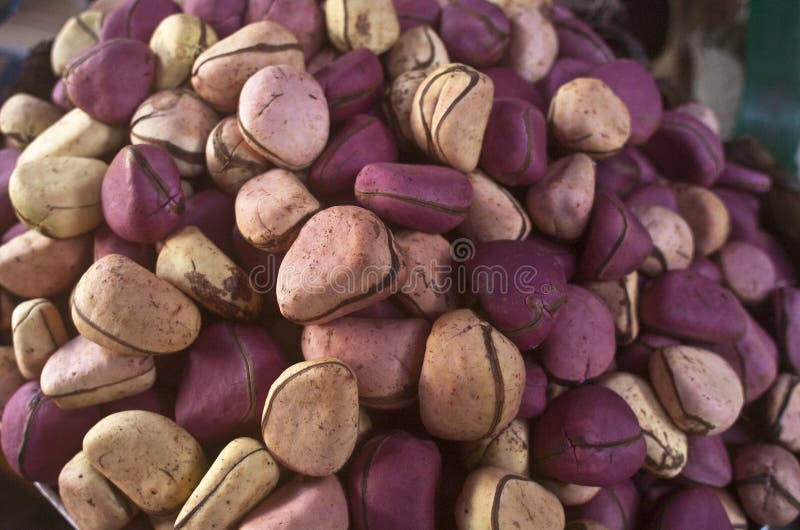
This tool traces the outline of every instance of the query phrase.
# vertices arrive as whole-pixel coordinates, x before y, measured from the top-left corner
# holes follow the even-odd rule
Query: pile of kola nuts
[[[770,176],[726,160],[714,113],[695,102],[668,109],[646,67],[616,55],[588,25],[548,0],[183,0],[126,0],[100,4],[68,20],[52,43],[53,101],[17,93],[0,108],[2,196],[0,200],[0,301],[4,342],[0,375],[2,449],[11,467],[26,479],[56,486],[66,509],[79,529],[159,528],[192,529],[726,530],[790,523],[800,510],[800,317],[800,297],[793,265],[777,241],[760,227],[759,196],[771,188]]]

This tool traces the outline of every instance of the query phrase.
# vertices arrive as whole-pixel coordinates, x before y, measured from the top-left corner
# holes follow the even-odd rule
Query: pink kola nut
[[[688,458],[686,464],[681,473],[682,477],[693,483],[716,487],[727,487],[732,479],[732,471],[731,460],[721,436],[688,436]]]
[[[438,24],[441,12],[440,2],[437,0],[392,0],[399,19],[401,33],[413,27],[421,25],[427,25],[435,28]]]
[[[596,175],[598,191],[603,190],[614,193],[623,199],[627,197],[629,193],[639,186],[650,183],[654,183],[658,178],[658,174],[649,159],[636,148],[628,148],[610,157],[596,161]]]
[[[244,11],[248,4],[247,0],[184,0],[183,7],[185,13],[195,16],[208,23],[214,30],[220,39],[224,38],[242,27]]]
[[[596,521],[607,526],[611,530],[629,530],[638,527],[641,509],[641,497],[632,480],[624,480],[611,486],[602,488],[588,503],[567,509],[567,520],[582,519]]]
[[[777,279],[777,273],[775,265],[766,252],[753,244],[741,241],[730,241],[719,251],[718,260],[725,284],[735,293],[744,304],[749,305],[757,304],[765,300],[776,285]]]
[[[533,105],[542,113],[546,112],[548,105],[536,85],[530,83],[515,72],[512,68],[504,66],[496,66],[481,70],[481,72],[492,80],[495,88],[494,99],[505,99],[512,98],[524,100]]]
[[[677,201],[675,193],[669,186],[658,183],[650,183],[638,187],[629,193],[625,202],[626,206],[632,209],[638,207],[659,206],[677,212]]]
[[[722,186],[727,186],[748,192],[755,193],[767,193],[772,187],[772,178],[768,175],[759,171],[749,168],[727,161],[717,183]]]
[[[244,24],[248,24],[262,20],[269,20],[279,23],[293,33],[300,43],[306,60],[308,60],[318,52],[326,39],[326,33],[323,12],[319,0],[248,0],[244,16]],[[219,0],[224,3],[230,0]]]
[[[719,499],[710,488],[700,486],[682,489],[662,499],[655,511],[650,516],[649,523],[645,526],[646,530],[676,529],[687,530],[733,530],[730,520]]]
[[[172,14],[181,12],[180,6],[172,0],[126,0],[107,16],[100,31],[100,42],[116,38],[129,38],[148,43],[155,29],[163,19]]]
[[[155,266],[156,256],[154,245],[143,243],[136,243],[125,240],[116,234],[106,225],[102,225],[94,232],[94,262],[110,254],[122,254],[149,270],[153,271]]]
[[[379,100],[382,93],[384,81],[383,69],[379,58],[372,52],[364,47],[346,53],[332,61],[317,72],[314,76],[323,89],[329,107],[331,122],[339,122],[348,120],[358,114],[368,112]]]
[[[591,27],[576,17],[570,17],[566,18],[556,17],[555,22],[555,27],[558,37],[559,45],[558,56],[579,59],[591,64],[603,64],[615,60],[613,52]]]
[[[780,526],[788,524],[800,514],[800,464],[792,453],[777,445],[762,443],[755,443],[735,449],[733,458],[734,482],[738,496],[748,517],[760,524]]]
[[[544,412],[547,404],[547,376],[543,369],[538,365],[526,358],[525,360],[526,372],[526,381],[521,403],[518,413],[518,417],[527,418],[536,418]]]
[[[442,9],[439,32],[453,61],[468,64],[476,68],[492,66],[501,59],[510,42],[511,26],[509,19],[500,7],[486,0],[456,0],[447,3]]]

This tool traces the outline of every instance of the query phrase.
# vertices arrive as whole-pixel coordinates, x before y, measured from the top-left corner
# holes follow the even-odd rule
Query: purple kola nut
[[[367,48],[360,48],[343,54],[313,75],[322,87],[329,107],[332,122],[339,122],[348,120],[358,114],[370,110],[378,101],[382,93],[384,79],[382,66],[377,56]]]
[[[453,61],[468,64],[477,68],[487,67],[496,64],[502,57],[510,41],[511,27],[509,19],[502,9],[486,0],[455,0],[448,3],[442,9],[439,32]]]
[[[597,65],[612,62],[615,58],[614,53],[597,33],[588,25],[576,17],[555,19],[555,27],[558,37],[559,47],[557,56],[575,58]]]
[[[609,368],[614,358],[616,347],[615,327],[612,316],[605,303],[598,296],[583,288],[568,284],[565,291],[566,301],[558,311],[553,328],[539,347],[539,359],[548,376],[548,380],[571,386],[599,376]]]
[[[214,188],[203,190],[186,199],[184,212],[181,216],[177,225],[170,233],[176,232],[184,227],[192,225],[197,227],[220,249],[227,255],[232,255],[233,248],[230,235],[234,224],[234,198],[223,192]]]
[[[658,177],[657,172],[648,158],[635,148],[628,148],[612,156],[596,161],[596,175],[598,190],[605,190],[624,198],[638,186],[655,182]]]
[[[5,231],[17,222],[17,218],[9,196],[8,189],[9,181],[12,173],[16,166],[20,151],[12,147],[8,147],[0,150],[0,231]]]
[[[356,198],[365,207],[376,213],[384,220],[416,230],[434,234],[447,232],[459,225],[464,219],[472,200],[472,187],[466,176],[457,170],[442,166],[379,163],[374,163],[363,167],[356,178],[355,187]]]
[[[762,443],[756,443],[736,449],[733,456],[734,485],[743,507],[749,518],[760,524],[780,526],[790,524],[800,513],[800,465],[794,455],[780,446]]]
[[[352,515],[352,525],[355,530],[382,529],[432,530],[436,527],[437,491],[442,472],[441,456],[434,441],[417,438],[401,430],[373,437],[358,449],[352,459],[347,482],[348,497]]]
[[[533,236],[529,236],[527,240],[540,252],[554,257],[564,272],[566,280],[573,278],[577,272],[577,258],[573,249],[568,246],[553,242],[543,237]]]
[[[63,110],[66,111],[72,110],[75,106],[69,99],[63,78],[57,81],[51,92],[51,99],[54,104]]]
[[[654,160],[655,164],[668,179],[686,181],[706,187],[712,186],[717,180],[724,167],[724,156],[722,144],[719,138],[701,122],[686,114],[673,111],[665,111],[659,128],[644,146],[646,153]]]
[[[536,86],[538,87],[545,100],[549,102],[557,91],[560,86],[578,77],[582,77],[591,69],[591,65],[585,61],[573,58],[566,57],[556,60],[545,78],[538,82]]]
[[[653,242],[646,228],[617,197],[607,192],[600,192],[596,195],[580,265],[581,275],[587,279],[603,281],[617,280],[637,269],[652,252]]]
[[[319,0],[248,0],[243,23],[248,24],[261,20],[271,20],[282,25],[294,34],[300,43],[306,60],[310,59],[322,46],[326,36],[324,17]]]
[[[639,208],[655,206],[659,206],[677,213],[677,201],[675,193],[672,188],[664,184],[658,183],[649,183],[637,187],[627,195],[625,203],[629,208]]]
[[[64,80],[69,98],[78,107],[97,120],[109,123],[123,123],[128,122],[139,104],[147,97],[150,92],[155,72],[156,59],[146,43],[132,39],[112,39],[93,46],[75,58],[67,65],[64,75]]]
[[[258,432],[261,411],[271,385],[288,365],[282,353],[267,332],[258,327],[226,322],[220,322],[206,327],[189,350],[188,360],[178,391],[175,409],[176,421],[200,441],[206,443],[223,442],[241,434],[249,435]]]
[[[522,350],[531,349],[541,344],[553,328],[559,311],[566,301],[566,282],[564,273],[556,258],[541,251],[536,243],[528,240],[522,241],[500,240],[481,243],[473,250],[474,255],[466,264],[472,291],[476,294],[492,325],[514,342]]]
[[[541,415],[545,410],[547,403],[547,398],[546,394],[547,386],[547,377],[545,372],[542,367],[526,358],[525,360],[526,374],[526,381],[521,403],[518,413],[518,417],[525,418],[535,418]]]
[[[602,488],[593,498],[586,503],[567,510],[568,520],[582,519],[596,521],[607,526],[609,530],[631,530],[637,528],[640,515],[641,497],[632,480],[623,480],[610,486]]]
[[[649,521],[645,526],[645,530],[733,530],[730,520],[720,500],[709,487],[697,486],[680,490],[662,499],[654,512],[649,515]]]
[[[743,191],[727,188],[715,187],[712,191],[722,200],[730,215],[730,238],[733,240],[738,239],[747,240],[751,240],[759,230],[759,223],[760,205],[757,197],[749,193]]]
[[[759,230],[754,233],[746,240],[750,243],[758,247],[767,254],[775,269],[776,275],[775,287],[782,287],[788,285],[795,285],[797,282],[797,275],[793,261],[784,248],[773,235],[763,230]]]
[[[717,260],[720,266],[724,282],[744,304],[749,305],[759,304],[765,300],[776,286],[777,280],[777,272],[774,262],[766,252],[757,246],[743,241],[729,241],[718,253]]]
[[[736,164],[732,162],[726,161],[724,168],[717,182],[719,185],[733,188],[752,193],[767,193],[772,187],[772,178],[768,175],[762,172]]]
[[[564,482],[590,486],[609,486],[631,477],[643,465],[646,455],[645,442],[635,414],[624,400],[614,392],[603,387],[588,385],[569,390],[549,403],[547,408],[533,428],[531,439],[533,469],[545,475]]]
[[[687,114],[697,119],[706,125],[715,135],[720,136],[720,126],[719,119],[714,110],[707,106],[696,102],[690,101],[690,102],[682,104],[674,108],[675,111]]]
[[[775,291],[772,296],[773,308],[773,320],[775,324],[775,335],[783,358],[793,369],[796,373],[800,373],[800,289],[792,287],[783,287]]]
[[[392,132],[379,118],[362,114],[354,117],[344,124],[343,128],[332,138],[329,144],[311,168],[309,175],[309,184],[314,191],[320,193],[337,193],[352,189],[358,172],[367,164],[383,162],[392,163],[397,161],[398,155],[397,146]]]
[[[106,416],[118,412],[129,410],[143,410],[153,412],[167,417],[173,419],[174,406],[170,396],[165,393],[154,388],[151,388],[139,394],[118,399],[101,405],[103,416]]]
[[[707,257],[703,256],[695,256],[694,260],[686,270],[690,271],[705,277],[717,283],[722,283],[722,273],[718,265],[713,261]]]
[[[522,186],[534,183],[543,177],[547,168],[547,129],[544,116],[536,107],[522,100],[516,99],[495,100],[487,125],[480,155],[480,167],[499,182],[511,186]]]
[[[156,257],[155,249],[153,245],[144,243],[136,243],[123,239],[111,230],[108,226],[104,224],[99,227],[94,233],[94,262],[110,254],[121,254],[126,256],[140,265],[152,271],[154,270]]]
[[[164,150],[159,147],[150,145],[129,146],[121,150],[110,164],[102,183],[101,196],[104,217],[110,228],[119,236],[129,241],[143,243],[153,243],[163,238],[177,227],[185,206],[185,201],[177,168],[171,156]]]
[[[172,0],[126,0],[107,16],[100,32],[100,42],[118,38],[129,38],[148,43],[153,32],[160,22],[169,15],[182,12],[180,6]],[[119,73],[115,68],[110,71]]]
[[[101,417],[100,407],[94,406],[71,410],[62,410],[49,398],[44,396],[37,381],[31,381],[20,387],[9,400],[3,412],[1,439],[3,452],[8,463],[13,470],[27,479],[56,485],[60,469],[80,450],[84,435]]]
[[[426,25],[437,28],[441,11],[440,1],[436,0],[392,0],[399,20],[401,33],[413,27],[421,25]]]
[[[615,359],[617,365],[617,369],[635,374],[645,378],[649,377],[649,359],[655,350],[668,346],[679,345],[678,341],[669,337],[658,335],[651,333],[641,333],[635,342],[626,346],[619,351]]]
[[[220,39],[224,38],[242,27],[244,11],[248,4],[248,0],[184,0],[183,5],[183,9],[185,13],[196,16],[210,25],[214,30]]]
[[[505,99],[510,98],[521,99],[533,105],[542,112],[546,112],[547,104],[542,95],[535,85],[530,83],[515,72],[512,68],[504,66],[496,66],[481,70],[481,72],[492,80],[495,88],[494,99]]]
[[[692,483],[722,488],[727,486],[732,481],[732,469],[730,457],[721,436],[705,436],[689,435],[688,440],[688,458],[680,476]]]
[[[715,343],[729,343],[736,342],[744,336],[747,328],[747,313],[732,293],[709,279],[688,271],[670,271],[656,279],[642,294],[640,300],[640,314],[644,325],[653,331],[680,338]]]
[[[651,74],[641,64],[629,59],[620,59],[595,67],[588,75],[601,79],[621,98],[631,112],[631,131],[630,142],[635,145],[643,144],[653,135],[658,128],[663,114],[663,105],[659,90]]]

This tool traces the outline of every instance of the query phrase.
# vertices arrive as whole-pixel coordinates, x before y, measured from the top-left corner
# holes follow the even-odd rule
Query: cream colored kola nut
[[[17,93],[7,99],[0,109],[0,131],[5,137],[7,144],[22,150],[42,132],[58,120],[63,114],[62,110],[49,102],[24,93]]]
[[[115,487],[99,472],[93,467],[83,452],[79,452],[64,467],[58,477],[58,492],[65,509],[80,530],[101,530],[123,528],[132,520],[137,511],[136,507],[127,499],[117,491]]]
[[[411,314],[431,320],[436,319],[444,313],[458,308],[458,296],[455,288],[451,283],[452,257],[450,242],[439,234],[430,234],[412,231],[402,231],[395,234],[395,240],[405,259],[409,273],[395,296]]]
[[[237,438],[225,446],[182,508],[174,524],[175,530],[199,530],[215,528],[230,528],[275,488],[280,474],[278,466],[262,443],[250,438]]]
[[[609,309],[614,321],[618,345],[626,345],[632,342],[637,338],[640,328],[638,309],[639,287],[639,274],[634,271],[618,280],[601,282],[587,282],[584,287],[601,298]]]
[[[63,76],[67,64],[78,55],[92,46],[98,43],[100,30],[107,14],[98,10],[88,9],[68,19],[53,40],[50,56],[53,73],[58,77]]]
[[[400,31],[399,20],[392,0],[330,0],[325,3],[325,16],[327,24],[328,36],[335,47],[344,52],[360,48],[367,48],[377,55],[381,55],[392,47],[399,37]]]
[[[547,75],[556,59],[558,51],[558,37],[553,23],[552,10],[552,0],[489,0],[503,9],[511,23],[511,40],[509,44],[508,53],[510,64],[517,74],[531,83],[535,83]]]
[[[246,272],[237,265],[195,226],[188,226],[175,233],[167,239],[158,257],[156,265],[156,276],[169,282],[191,297],[206,309],[226,319],[252,321],[261,313],[262,297],[254,289]]]
[[[473,190],[473,200],[469,208],[466,218],[457,228],[459,233],[477,243],[504,239],[523,240],[529,236],[532,228],[531,220],[522,205],[506,188],[487,176],[480,169],[467,174]]]
[[[456,524],[460,530],[476,530],[516,528],[531,530],[551,530],[564,528],[565,516],[563,507],[555,496],[536,482],[498,467],[486,466],[473,471],[467,478],[456,502],[455,511]]]
[[[464,172],[473,171],[477,166],[487,123],[492,106],[494,91],[493,83],[489,77],[466,65],[454,63],[439,68],[431,72],[418,88],[414,97],[411,115],[411,126],[417,146],[431,157]]]
[[[686,221],[691,229],[693,236],[696,253],[702,256],[709,256],[724,246],[730,233],[730,215],[727,208],[720,198],[712,191],[704,187],[681,184],[673,186],[680,216]]]
[[[587,503],[595,497],[600,491],[600,487],[563,483],[555,480],[537,479],[538,482],[549,491],[555,495],[564,506],[579,506]]]
[[[169,515],[180,509],[202,478],[207,466],[206,459],[201,446],[187,431],[166,417],[147,411],[133,410],[112,414],[99,421],[85,436],[83,442],[83,452],[93,467],[101,473],[148,515]]]
[[[197,307],[190,299],[170,283],[159,278],[127,257],[117,254],[111,254],[100,259],[89,268],[76,285],[71,298],[71,310],[73,322],[81,335],[98,344],[124,355],[166,354],[181,351],[194,342],[200,330],[201,316]]]
[[[415,140],[411,125],[411,116],[414,98],[418,88],[427,76],[427,71],[416,70],[400,74],[392,83],[386,92],[383,105],[384,113],[393,131],[402,145],[411,149],[415,144]]]
[[[157,58],[154,86],[155,91],[177,88],[190,76],[193,64],[199,55],[209,47],[215,44],[218,39],[216,34],[212,27],[198,17],[183,13],[177,13],[167,17],[160,22],[153,33],[150,40],[150,47]]]
[[[686,464],[688,455],[687,437],[672,421],[660,403],[649,383],[644,379],[633,374],[622,372],[615,372],[602,376],[597,383],[612,390],[625,400],[634,412],[641,427],[646,444],[647,453],[644,468],[656,476],[663,478],[671,478],[677,476]]]
[[[646,258],[639,268],[645,275],[656,276],[668,271],[688,268],[693,259],[695,245],[691,228],[685,220],[677,213],[667,208],[656,205],[635,206],[630,210],[639,220],[649,233],[653,242],[653,249],[651,255]]]
[[[470,469],[481,466],[495,466],[523,476],[529,476],[529,427],[528,420],[523,418],[516,418],[507,428],[493,436],[486,437],[474,442],[463,442],[461,450],[466,466]]]
[[[560,148],[568,152],[582,152],[595,159],[601,159],[612,155],[624,147],[630,137],[631,123],[629,111],[623,101],[601,80],[592,78],[577,78],[561,86],[551,100],[547,119],[551,135]]]
[[[263,413],[261,427],[265,443],[272,456],[283,466],[295,472],[309,476],[326,476],[338,472],[348,460],[355,446],[359,429],[359,412],[356,376],[347,364],[334,358],[329,358],[296,363],[282,373],[270,388]]]
[[[108,165],[100,160],[85,158],[60,156],[31,161],[17,166],[10,177],[9,184],[9,196],[18,218],[29,227],[51,238],[64,239],[78,236],[93,230],[103,222],[103,217],[100,197],[102,184]]]
[[[56,306],[48,300],[41,298],[37,298],[22,303],[16,306],[12,314],[12,332],[14,349],[17,365],[22,375],[29,379],[35,379],[39,377],[45,364],[52,354],[69,339],[68,335],[62,318]]]
[[[216,185],[228,194],[235,196],[243,185],[250,179],[265,172],[269,169],[269,163],[246,142],[240,130],[235,116],[229,116],[219,122],[209,136],[206,146],[206,166],[209,174]]]
[[[507,427],[517,415],[525,383],[525,365],[517,347],[488,323],[482,320],[471,310],[461,309],[444,314],[435,322],[428,338],[419,385],[420,416],[427,431],[433,436],[447,440],[472,441],[497,433]]]
[[[244,184],[237,194],[235,205],[236,224],[242,235],[255,247],[268,252],[285,252],[290,246],[303,224],[321,208],[321,204],[308,190],[294,173],[282,169],[274,169],[251,179]]]
[[[388,54],[386,65],[388,73],[390,79],[394,79],[406,71],[427,71],[450,63],[449,55],[445,46],[441,39],[434,29],[428,26],[421,25],[409,29],[401,35]]]

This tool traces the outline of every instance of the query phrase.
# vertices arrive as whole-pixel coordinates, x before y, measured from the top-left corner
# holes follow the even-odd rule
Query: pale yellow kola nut
[[[569,152],[582,152],[595,159],[601,159],[612,155],[624,147],[630,137],[631,123],[629,111],[623,101],[601,80],[592,78],[576,78],[560,87],[551,100],[547,120],[552,137],[560,148]]]
[[[625,400],[634,412],[641,427],[646,444],[647,455],[643,467],[652,474],[661,478],[672,478],[678,475],[686,464],[688,457],[688,443],[686,435],[674,424],[660,403],[650,384],[644,379],[636,375],[623,372],[614,372],[603,376],[598,380],[598,384],[612,390]]]
[[[473,190],[473,200],[468,210],[466,218],[457,228],[459,233],[477,243],[498,240],[524,240],[529,236],[532,228],[531,220],[520,202],[504,187],[479,170],[475,170],[467,175]]]
[[[399,37],[400,31],[399,20],[392,0],[330,0],[325,3],[325,13],[327,25],[328,36],[335,47],[344,52],[360,48],[367,48],[377,55],[381,55],[392,47]]]
[[[190,76],[193,63],[201,53],[218,41],[217,35],[211,26],[199,18],[189,14],[177,13],[169,16],[162,20],[153,32],[150,41],[150,47],[157,58],[154,85],[154,91],[177,88]]]
[[[111,254],[95,262],[78,281],[71,298],[71,310],[73,322],[81,335],[94,342],[121,354],[134,355],[178,353],[193,343],[199,333],[201,322],[201,315],[195,304],[178,289],[126,257],[118,254]]]
[[[389,52],[386,62],[389,79],[395,79],[404,72],[421,70],[427,71],[450,63],[448,52],[440,37],[433,28],[426,26],[416,26],[407,30],[402,34]]]
[[[411,115],[411,126],[417,146],[433,158],[463,172],[473,171],[478,163],[486,127],[493,103],[494,85],[489,77],[466,65],[455,63],[431,71],[415,92]]]
[[[81,530],[98,530],[119,529],[125,527],[133,518],[137,511],[136,507],[116,490],[114,486],[99,472],[93,467],[83,452],[79,452],[64,467],[58,476],[58,492],[64,507],[69,515]]]
[[[118,151],[125,143],[127,139],[123,128],[117,125],[109,125],[92,118],[82,110],[76,108],[66,113],[57,121],[41,133],[27,146],[18,159],[18,164],[23,164],[35,159],[56,156],[69,156],[91,158],[102,158]]]
[[[655,276],[670,270],[679,270],[688,268],[693,260],[695,244],[690,226],[679,214],[667,208],[655,205],[635,206],[630,210],[639,220],[649,233],[653,242],[653,251],[638,268],[645,274],[651,276]]]
[[[99,421],[85,436],[83,442],[83,451],[90,463],[148,515],[168,515],[180,509],[202,478],[207,466],[204,453],[198,442],[183,428],[169,419],[156,413],[138,410],[113,413]]]
[[[614,321],[618,345],[628,345],[636,339],[640,330],[640,325],[638,313],[639,275],[634,271],[616,281],[587,282],[584,287],[600,297],[609,309]]]
[[[509,528],[516,528],[528,530],[551,530],[564,528],[565,516],[563,507],[555,496],[536,482],[498,467],[486,466],[473,471],[467,478],[456,502],[455,511],[456,524],[459,530],[499,530]]]
[[[63,114],[63,110],[48,101],[23,93],[18,93],[8,98],[0,109],[0,131],[5,136],[7,144],[22,150],[42,132],[58,120]]]
[[[408,148],[412,148],[415,143],[414,134],[411,125],[411,116],[414,97],[418,88],[428,75],[426,70],[415,70],[402,73],[391,84],[384,99],[383,108],[389,124],[400,142]]]
[[[15,392],[20,387],[26,382],[26,378],[21,374],[17,366],[14,350],[13,346],[0,346],[0,415],[8,401]]]
[[[225,446],[182,508],[174,524],[175,530],[203,530],[213,528],[230,528],[275,488],[280,475],[279,468],[262,443],[250,438],[237,438]]]
[[[35,160],[17,166],[12,173],[9,182],[9,196],[18,218],[29,227],[51,238],[64,239],[78,236],[93,230],[103,222],[103,216],[101,204],[101,187],[108,165],[100,160],[85,158],[61,156]]]
[[[62,76],[68,63],[79,54],[98,43],[100,31],[106,15],[103,11],[88,9],[68,19],[53,40],[50,56],[53,73],[58,77]]]
[[[724,203],[713,191],[699,186],[685,185],[677,185],[673,187],[678,207],[678,212],[692,230],[696,254],[703,256],[709,256],[724,246],[730,233],[730,215]]]
[[[529,427],[528,420],[524,418],[517,418],[505,429],[495,435],[473,442],[463,442],[461,449],[462,455],[466,465],[470,469],[481,466],[496,466],[507,470],[512,473],[524,476],[529,476]]]
[[[427,431],[436,438],[459,441],[473,441],[503,430],[517,415],[525,383],[525,370],[523,358],[514,344],[471,310],[462,309],[446,313],[436,320],[428,337],[419,386],[420,415]]]
[[[39,377],[46,362],[55,351],[69,339],[63,320],[57,308],[51,301],[41,298],[37,298],[22,303],[16,306],[12,314],[12,332],[14,349],[17,365],[22,375],[29,379],[34,379]]]
[[[327,476],[340,470],[348,460],[355,446],[359,430],[358,392],[355,373],[343,362],[332,358],[296,363],[282,373],[270,388],[263,413],[261,427],[265,443],[272,456],[283,466],[295,472],[309,476]]]
[[[549,480],[541,479],[537,481],[549,491],[555,495],[564,506],[579,506],[587,503],[595,497],[599,492],[601,488],[599,487],[563,483],[555,480]]]
[[[531,83],[535,83],[547,75],[556,59],[558,52],[558,36],[553,22],[552,11],[552,0],[489,0],[505,11],[511,23],[511,39],[508,49],[509,63],[517,74]]]

